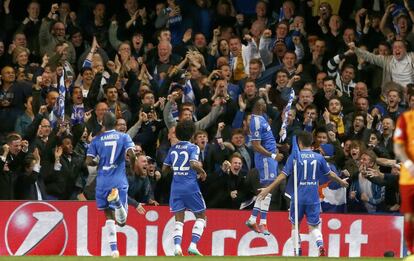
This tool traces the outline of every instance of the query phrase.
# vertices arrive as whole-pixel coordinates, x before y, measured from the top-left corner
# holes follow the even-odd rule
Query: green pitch
[[[211,257],[207,256],[203,257],[121,257],[118,259],[113,259],[109,257],[67,257],[49,256],[45,257],[0,257],[0,261],[12,260],[33,261],[88,261],[109,260],[132,260],[136,261],[143,260],[168,261],[182,260],[201,261],[234,261],[239,260],[246,261],[250,260],[259,261],[268,261],[272,260],[279,261],[335,261],[341,260],[364,261],[372,261],[381,259],[385,258],[336,258],[300,257]],[[390,258],[386,258],[386,260],[391,260]],[[393,260],[401,260],[399,259],[392,259]]]

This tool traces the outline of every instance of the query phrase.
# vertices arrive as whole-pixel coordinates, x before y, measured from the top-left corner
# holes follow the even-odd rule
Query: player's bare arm
[[[203,181],[206,179],[207,175],[203,168],[202,169],[202,164],[198,161],[192,161],[194,160],[190,161],[190,165],[192,169],[193,169],[199,174],[199,178]]]
[[[286,174],[282,172],[277,177],[270,185],[265,188],[263,188],[259,189],[260,192],[257,197],[260,199],[263,199],[275,188],[284,180],[287,178]]]
[[[98,163],[95,161],[94,162],[94,158],[91,156],[87,156],[85,162],[86,165],[89,166],[97,166]]]
[[[259,140],[253,140],[252,142],[252,146],[254,151],[259,153],[267,157],[273,157],[271,158],[275,159],[277,155],[272,153],[267,150],[261,145],[261,141]]]
[[[337,176],[334,172],[330,171],[328,175],[329,179],[331,179],[331,180],[336,182],[342,186],[343,187],[347,187],[349,186],[348,181],[347,183],[348,178],[342,179]]]

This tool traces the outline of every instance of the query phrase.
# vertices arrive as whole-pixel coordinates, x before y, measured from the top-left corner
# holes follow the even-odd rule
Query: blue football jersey
[[[272,153],[276,153],[276,142],[274,137],[270,126],[266,120],[263,116],[257,115],[252,114],[250,123],[250,127],[251,141],[257,141],[257,140],[261,141],[261,145],[267,150]]]
[[[171,195],[183,195],[195,193],[200,191],[200,189],[197,180],[197,172],[190,167],[190,161],[198,161],[199,157],[200,151],[199,147],[187,141],[181,141],[171,147],[164,162],[165,165],[170,166],[173,170],[173,180],[171,186]]]
[[[134,144],[129,135],[113,130],[109,130],[95,137],[88,148],[87,155],[93,157],[99,157],[97,181],[97,188],[104,189],[110,189],[116,187],[128,186],[128,182],[126,177],[125,166],[126,151],[133,148]]]
[[[307,205],[319,203],[320,202],[318,190],[319,186],[319,180],[323,180],[325,175],[328,175],[331,170],[328,164],[321,154],[316,153],[310,150],[303,150],[298,153],[301,162],[297,161],[298,189],[298,200],[299,204],[303,204]],[[293,155],[290,155],[284,167],[282,172],[288,176],[290,176],[286,191],[290,195],[292,200],[294,199],[293,188]]]

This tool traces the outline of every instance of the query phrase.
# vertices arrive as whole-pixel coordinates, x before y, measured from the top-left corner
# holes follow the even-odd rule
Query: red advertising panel
[[[98,255],[108,255],[110,251],[106,238],[105,219],[103,213],[97,211],[94,202],[0,202],[2,213],[0,217],[0,255],[77,255],[81,256]],[[271,235],[266,236],[250,231],[244,224],[250,215],[250,211],[225,210],[207,210],[207,226],[198,245],[200,251],[206,255],[238,255],[242,256],[255,255],[281,255],[288,256],[293,254],[293,243],[291,239],[291,226],[286,212],[270,212],[268,216],[268,225]],[[353,257],[365,256],[376,257],[382,256],[387,251],[393,251],[396,256],[402,256],[403,219],[399,216],[359,215],[323,214],[321,226],[327,252],[330,257],[346,256]],[[174,250],[172,232],[174,228],[174,218],[167,207],[147,207],[147,214],[139,215],[133,208],[129,210],[127,225],[123,227],[118,227],[118,243],[121,255],[142,256],[172,255]],[[304,255],[316,256],[318,251],[314,243],[307,234],[307,227],[305,223],[301,226],[301,236]],[[183,240],[183,250],[188,247],[191,237],[191,231],[195,216],[187,211]]]

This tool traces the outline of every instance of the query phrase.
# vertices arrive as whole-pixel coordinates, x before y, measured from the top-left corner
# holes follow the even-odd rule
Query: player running
[[[318,226],[320,223],[320,201],[318,191],[319,179],[324,175],[346,188],[349,184],[344,180],[340,179],[330,168],[323,156],[311,150],[311,146],[313,142],[312,134],[303,130],[297,135],[300,151],[296,153],[297,159],[298,213],[298,222],[300,223],[305,214],[309,228],[309,232],[314,238],[319,251],[319,256],[326,256],[322,234]],[[289,157],[285,166],[280,175],[267,187],[261,190],[257,198],[264,198],[273,189],[289,176],[293,176],[293,162],[295,153],[292,153]],[[292,224],[292,239],[294,239],[296,234],[295,227],[295,219],[294,196],[292,195],[289,214],[289,218]],[[300,237],[299,240],[299,248],[300,250]]]
[[[120,226],[124,226],[127,218],[127,201],[128,183],[125,168],[125,155],[128,154],[131,166],[134,166],[136,157],[133,151],[134,144],[129,135],[119,132],[114,130],[116,123],[116,119],[114,114],[110,112],[106,112],[103,119],[104,132],[96,136],[92,141],[87,152],[86,164],[90,166],[96,165],[94,158],[99,157],[96,181],[96,201],[98,210],[104,210],[107,219],[105,225],[108,229],[109,241],[111,252],[111,256],[115,258],[119,257],[119,252],[117,246],[116,223]],[[142,214],[146,211],[142,207],[137,211]]]
[[[187,209],[193,212],[196,218],[192,231],[192,236],[191,243],[188,249],[188,255],[202,255],[197,248],[197,244],[201,237],[206,226],[205,215],[206,206],[197,181],[197,177],[204,181],[206,178],[206,172],[203,170],[202,165],[198,160],[200,151],[199,147],[189,142],[193,135],[195,128],[193,121],[182,121],[177,124],[176,129],[176,136],[179,141],[171,147],[164,162],[162,171],[164,175],[170,172],[172,168],[173,174],[173,180],[171,185],[170,202],[170,210],[174,213],[175,219],[174,239],[175,249],[174,255],[179,256],[183,255],[181,246],[184,222],[184,218],[185,210]]]

